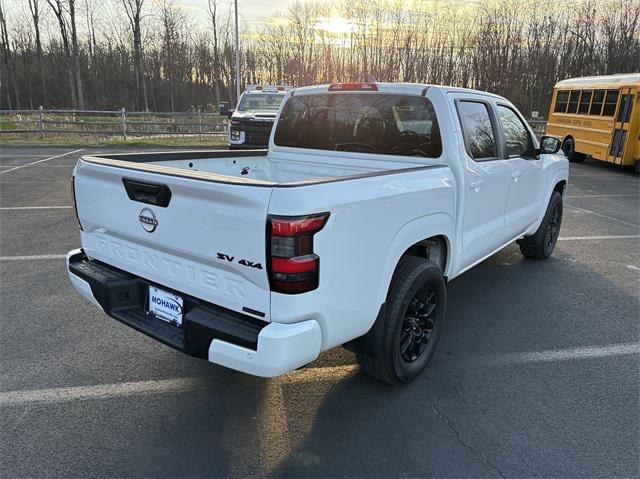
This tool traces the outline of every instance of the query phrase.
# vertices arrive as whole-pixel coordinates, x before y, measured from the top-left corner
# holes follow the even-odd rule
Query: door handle
[[[478,180],[473,181],[469,184],[470,188],[478,192],[483,185],[485,184],[485,180],[481,179],[476,179]]]
[[[519,179],[521,175],[521,171],[517,170],[513,172],[512,171],[511,178],[515,181],[513,182],[517,182]]]

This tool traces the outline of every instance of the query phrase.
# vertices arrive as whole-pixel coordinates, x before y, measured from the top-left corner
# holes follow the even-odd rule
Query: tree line
[[[438,0],[410,3],[396,0],[370,0],[366,2],[308,0],[291,2],[287,9],[250,27],[243,21],[240,49],[242,83],[273,83],[297,86],[333,82],[358,81],[370,75],[380,81],[444,84],[490,91],[506,96],[527,113],[536,109],[545,115],[553,83],[564,78],[640,71],[640,0],[492,0],[473,3],[451,0]],[[206,19],[197,17],[175,0],[19,0],[20,4],[7,11],[6,0],[0,0],[0,32],[1,36],[0,109],[37,108],[116,109],[166,111],[183,111],[200,108],[213,110],[219,101],[235,102],[235,47],[232,0],[202,0],[207,8]]]

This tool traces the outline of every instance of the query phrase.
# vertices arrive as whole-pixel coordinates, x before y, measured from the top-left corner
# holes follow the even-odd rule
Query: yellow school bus
[[[554,88],[548,119],[546,134],[561,139],[562,149],[570,161],[575,162],[583,161],[587,155],[595,159],[622,165],[634,165],[638,173],[640,166],[640,73],[567,79],[557,83]]]

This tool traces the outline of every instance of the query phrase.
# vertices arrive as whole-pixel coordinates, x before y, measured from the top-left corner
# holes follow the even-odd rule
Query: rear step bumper
[[[226,309],[178,292],[184,299],[183,328],[170,324],[147,313],[145,305],[149,285],[166,288],[101,262],[88,259],[80,248],[67,253],[67,266],[70,280],[81,295],[113,318],[171,347],[193,356],[207,359],[211,362],[257,376],[272,377],[280,375],[313,361],[319,354],[322,340],[319,325],[314,319],[292,324],[269,323]]]

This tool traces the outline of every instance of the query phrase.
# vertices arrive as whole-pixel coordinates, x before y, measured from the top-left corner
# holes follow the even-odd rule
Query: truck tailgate
[[[241,313],[248,312],[269,321],[270,296],[266,265],[266,217],[272,191],[271,187],[218,182],[132,170],[82,161],[75,168],[75,191],[78,214],[83,230],[81,234],[82,245],[87,256],[111,265],[165,287]]]

